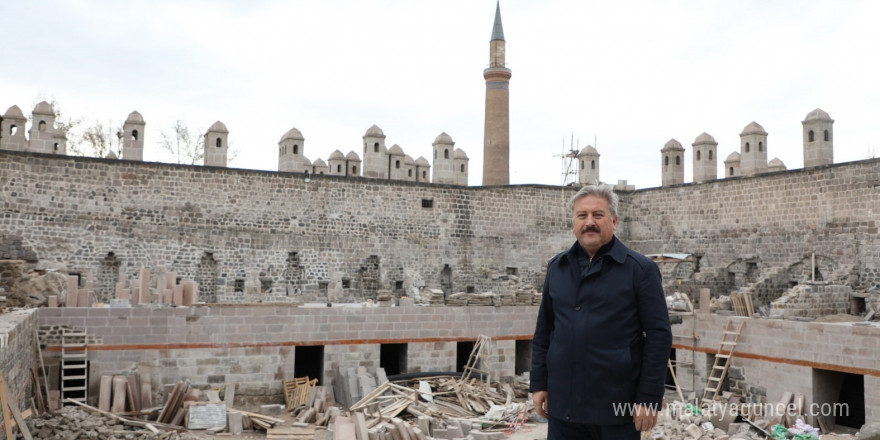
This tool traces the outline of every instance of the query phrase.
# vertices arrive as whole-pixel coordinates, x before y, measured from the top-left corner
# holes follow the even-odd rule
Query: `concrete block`
[[[240,435],[243,430],[243,419],[242,421],[243,413],[236,411],[227,411],[228,430],[230,434],[235,435]]]

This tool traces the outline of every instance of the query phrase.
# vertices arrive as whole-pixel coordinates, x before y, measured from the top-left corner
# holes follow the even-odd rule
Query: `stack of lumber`
[[[242,410],[235,410],[241,413],[245,419],[245,426],[249,423],[254,427],[268,432],[271,429],[275,428],[276,426],[285,422],[283,419],[277,418],[262,414],[254,413]]]
[[[102,375],[100,384],[98,405],[99,409],[117,414],[136,412],[152,408],[152,394],[150,380],[148,375],[139,375],[131,373],[119,375]]]
[[[350,407],[350,411],[354,412],[358,411],[363,413],[367,419],[367,428],[372,427],[384,420],[388,420],[395,417],[406,409],[409,405],[417,401],[417,391],[413,389],[407,388],[388,381],[387,381]]]
[[[183,403],[187,401],[198,401],[199,390],[192,388],[188,381],[178,381],[175,385],[168,397],[156,421],[160,423],[178,426],[184,426],[184,418],[187,413],[187,408]]]
[[[366,426],[370,428],[395,417],[404,412],[417,417],[424,416],[435,418],[474,418],[481,417],[494,405],[506,405],[513,397],[513,390],[511,386],[503,393],[487,386],[475,378],[466,381],[450,376],[439,376],[430,378],[414,379],[415,385],[406,386],[390,382],[385,382],[371,393],[350,407],[351,412],[362,412],[366,417]],[[428,391],[418,383],[425,383],[430,387]]]

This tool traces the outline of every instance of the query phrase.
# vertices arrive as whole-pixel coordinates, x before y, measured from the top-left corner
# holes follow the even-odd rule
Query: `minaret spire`
[[[496,10],[491,40],[500,40],[504,41],[503,29],[500,11],[500,1],[496,3]]]
[[[511,77],[511,70],[506,67],[505,58],[505,47],[506,43],[504,39],[499,2],[496,6],[496,10],[490,45],[490,60],[489,67],[484,70],[484,78],[486,82],[486,101],[484,130],[483,185],[509,185],[509,81]]]

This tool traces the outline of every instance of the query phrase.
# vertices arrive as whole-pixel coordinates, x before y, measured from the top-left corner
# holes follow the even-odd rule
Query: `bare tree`
[[[185,122],[177,120],[172,127],[172,133],[162,131],[162,139],[160,142],[161,149],[171,154],[176,163],[194,165],[201,164],[204,157],[204,132],[190,130]],[[238,150],[230,143],[227,150],[227,162],[231,163],[238,157]]]
[[[165,151],[171,154],[176,163],[194,165],[203,160],[204,154],[204,134],[201,132],[192,132],[184,121],[177,120],[172,127],[173,132],[170,134],[164,130],[162,133],[162,139],[159,146]]]
[[[92,125],[82,128],[81,132],[75,133],[74,138],[75,142],[71,145],[70,141],[71,137],[68,137],[68,150],[75,154],[84,156],[107,157],[111,152],[118,157],[121,155],[122,133],[122,127],[117,124],[109,123],[106,126],[98,120]]]
[[[55,129],[65,134],[68,155],[87,156],[105,158],[111,151],[118,156],[121,152],[121,124],[109,122],[106,125],[96,120],[93,125],[85,126],[83,118],[74,118],[64,115],[61,106],[54,97],[47,99],[39,99],[39,101],[45,100],[50,103],[55,114]]]

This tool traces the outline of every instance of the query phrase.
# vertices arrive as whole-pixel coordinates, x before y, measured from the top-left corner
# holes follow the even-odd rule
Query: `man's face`
[[[616,216],[612,217],[609,208],[608,203],[604,198],[595,196],[585,196],[577,200],[574,205],[573,230],[579,243],[592,258],[601,246],[610,242],[614,233],[618,220]]]

